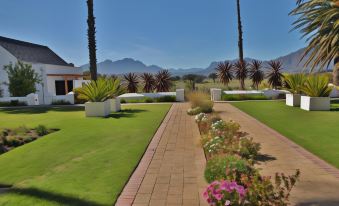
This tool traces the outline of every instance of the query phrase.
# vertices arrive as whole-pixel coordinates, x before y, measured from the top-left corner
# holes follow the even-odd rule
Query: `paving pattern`
[[[301,180],[293,191],[291,197],[292,205],[311,206],[339,206],[339,170],[328,164],[314,155],[302,148],[275,131],[231,105],[227,103],[217,103],[214,108],[224,120],[233,120],[241,124],[242,130],[250,134],[256,141],[261,143],[262,147],[262,153],[267,154],[271,156],[271,160],[263,163],[258,167],[262,168],[261,174],[265,175],[272,176],[278,171],[287,174],[293,173],[296,169],[300,169],[301,173]]]
[[[203,177],[203,173],[206,162],[203,151],[199,145],[199,131],[193,117],[187,115],[186,112],[189,107],[187,103],[174,103],[162,124],[155,135],[146,152],[134,173],[125,187],[116,204],[118,206],[132,205],[137,206],[144,206],[149,205],[160,206],[164,205],[173,206],[192,206],[207,205],[202,198],[201,194],[206,185]]]

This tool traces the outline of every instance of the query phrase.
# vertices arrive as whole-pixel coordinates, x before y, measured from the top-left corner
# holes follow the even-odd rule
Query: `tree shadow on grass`
[[[138,109],[125,109],[118,112],[116,112],[111,114],[106,118],[113,118],[117,119],[124,118],[130,118],[135,116],[135,114],[145,112],[149,111],[148,110]]]
[[[104,204],[100,204],[92,201],[81,199],[74,197],[64,195],[46,191],[35,188],[12,188],[8,190],[3,194],[13,194],[38,198],[44,200],[58,203],[63,205],[78,206],[101,206]]]
[[[1,112],[9,114],[39,114],[46,113],[50,111],[61,112],[69,112],[80,111],[84,111],[84,107],[80,106],[54,106],[42,107],[38,106],[40,107],[28,107],[12,108],[0,109],[0,113]]]

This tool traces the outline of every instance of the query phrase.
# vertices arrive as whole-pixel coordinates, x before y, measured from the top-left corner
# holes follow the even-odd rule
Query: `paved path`
[[[262,153],[271,155],[275,160],[268,161],[258,166],[263,169],[261,174],[272,176],[277,172],[283,172],[286,174],[292,174],[296,168],[301,170],[301,180],[293,191],[291,198],[293,205],[310,205],[315,206],[319,205],[324,206],[339,205],[339,170],[329,165],[315,156],[289,140],[285,137],[236,108],[227,103],[217,103],[214,108],[224,120],[231,119],[241,124],[242,130],[249,133],[256,141],[261,143],[262,147]]]
[[[174,103],[161,126],[158,130],[149,146],[138,167],[125,187],[116,204],[116,205],[121,206],[129,205],[140,206],[152,205],[157,206],[167,205],[180,206],[190,206],[207,205],[201,196],[202,191],[206,184],[203,178],[203,173],[205,166],[205,159],[203,151],[199,145],[199,133],[198,128],[194,121],[194,118],[187,115],[188,103]]]

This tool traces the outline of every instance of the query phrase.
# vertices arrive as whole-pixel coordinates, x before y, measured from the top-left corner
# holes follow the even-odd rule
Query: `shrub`
[[[41,136],[47,135],[49,133],[47,128],[43,125],[38,125],[35,129],[38,135]]]
[[[224,120],[220,120],[215,122],[211,125],[211,132],[212,136],[219,136],[227,138],[232,138],[235,136],[236,136],[240,129],[240,125],[232,120],[228,122],[222,121]]]
[[[124,104],[128,102],[124,99],[120,99],[120,103],[123,104]]]
[[[156,97],[156,102],[176,102],[176,96],[173,96],[168,95],[164,96],[161,97],[157,98]]]
[[[253,95],[255,94],[251,95],[237,94],[223,94],[222,96],[222,100],[225,101],[235,101],[252,100],[268,100],[269,98],[264,95]]]
[[[241,179],[243,175],[249,176],[247,175],[249,175],[253,172],[246,161],[239,158],[239,157],[231,155],[227,155],[229,156],[217,156],[207,161],[207,164],[205,170],[205,179],[210,183],[216,180],[227,180],[240,182]]]
[[[197,92],[192,92],[187,95],[189,102],[190,100],[191,108],[193,108],[200,107],[201,111],[202,112],[207,113],[211,113],[213,110],[213,102],[209,99],[209,95],[207,93]]]
[[[196,115],[200,113],[202,113],[202,109],[199,107],[194,107],[196,108],[192,108],[188,109],[187,114],[190,115]]]
[[[154,101],[154,99],[148,97],[143,100],[145,103],[153,103]]]
[[[70,105],[71,103],[69,101],[63,100],[54,100],[52,103],[52,105]]]
[[[328,97],[332,90],[332,88],[328,86],[329,82],[328,78],[327,78],[324,76],[318,76],[312,75],[307,78],[307,79],[304,86],[302,87],[302,91],[307,95],[311,97]]]
[[[247,159],[251,159],[251,160],[255,159],[258,155],[259,151],[260,151],[261,147],[260,143],[257,143],[253,141],[253,138],[241,138],[240,141],[239,155],[244,158]]]

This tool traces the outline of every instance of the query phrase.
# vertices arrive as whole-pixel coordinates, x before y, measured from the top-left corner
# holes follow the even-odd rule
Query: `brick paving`
[[[118,206],[126,206],[128,205],[141,206],[151,205],[158,206],[166,205],[171,206],[188,206],[207,205],[202,198],[201,194],[206,185],[203,177],[203,173],[206,162],[203,151],[199,145],[199,131],[193,117],[187,115],[186,112],[189,107],[187,103],[174,103],[165,119],[152,140],[136,170],[125,187],[116,204]]]
[[[224,120],[229,120],[231,119],[241,124],[242,130],[250,134],[256,141],[261,143],[262,147],[262,153],[267,154],[276,159],[259,164],[259,166],[263,170],[260,172],[264,175],[273,176],[277,172],[283,172],[286,174],[291,174],[297,169],[301,169],[301,180],[292,192],[291,200],[293,204],[291,205],[312,206],[339,206],[339,170],[328,164],[314,155],[302,148],[274,130],[261,123],[252,117],[227,103],[217,103],[214,108]]]

